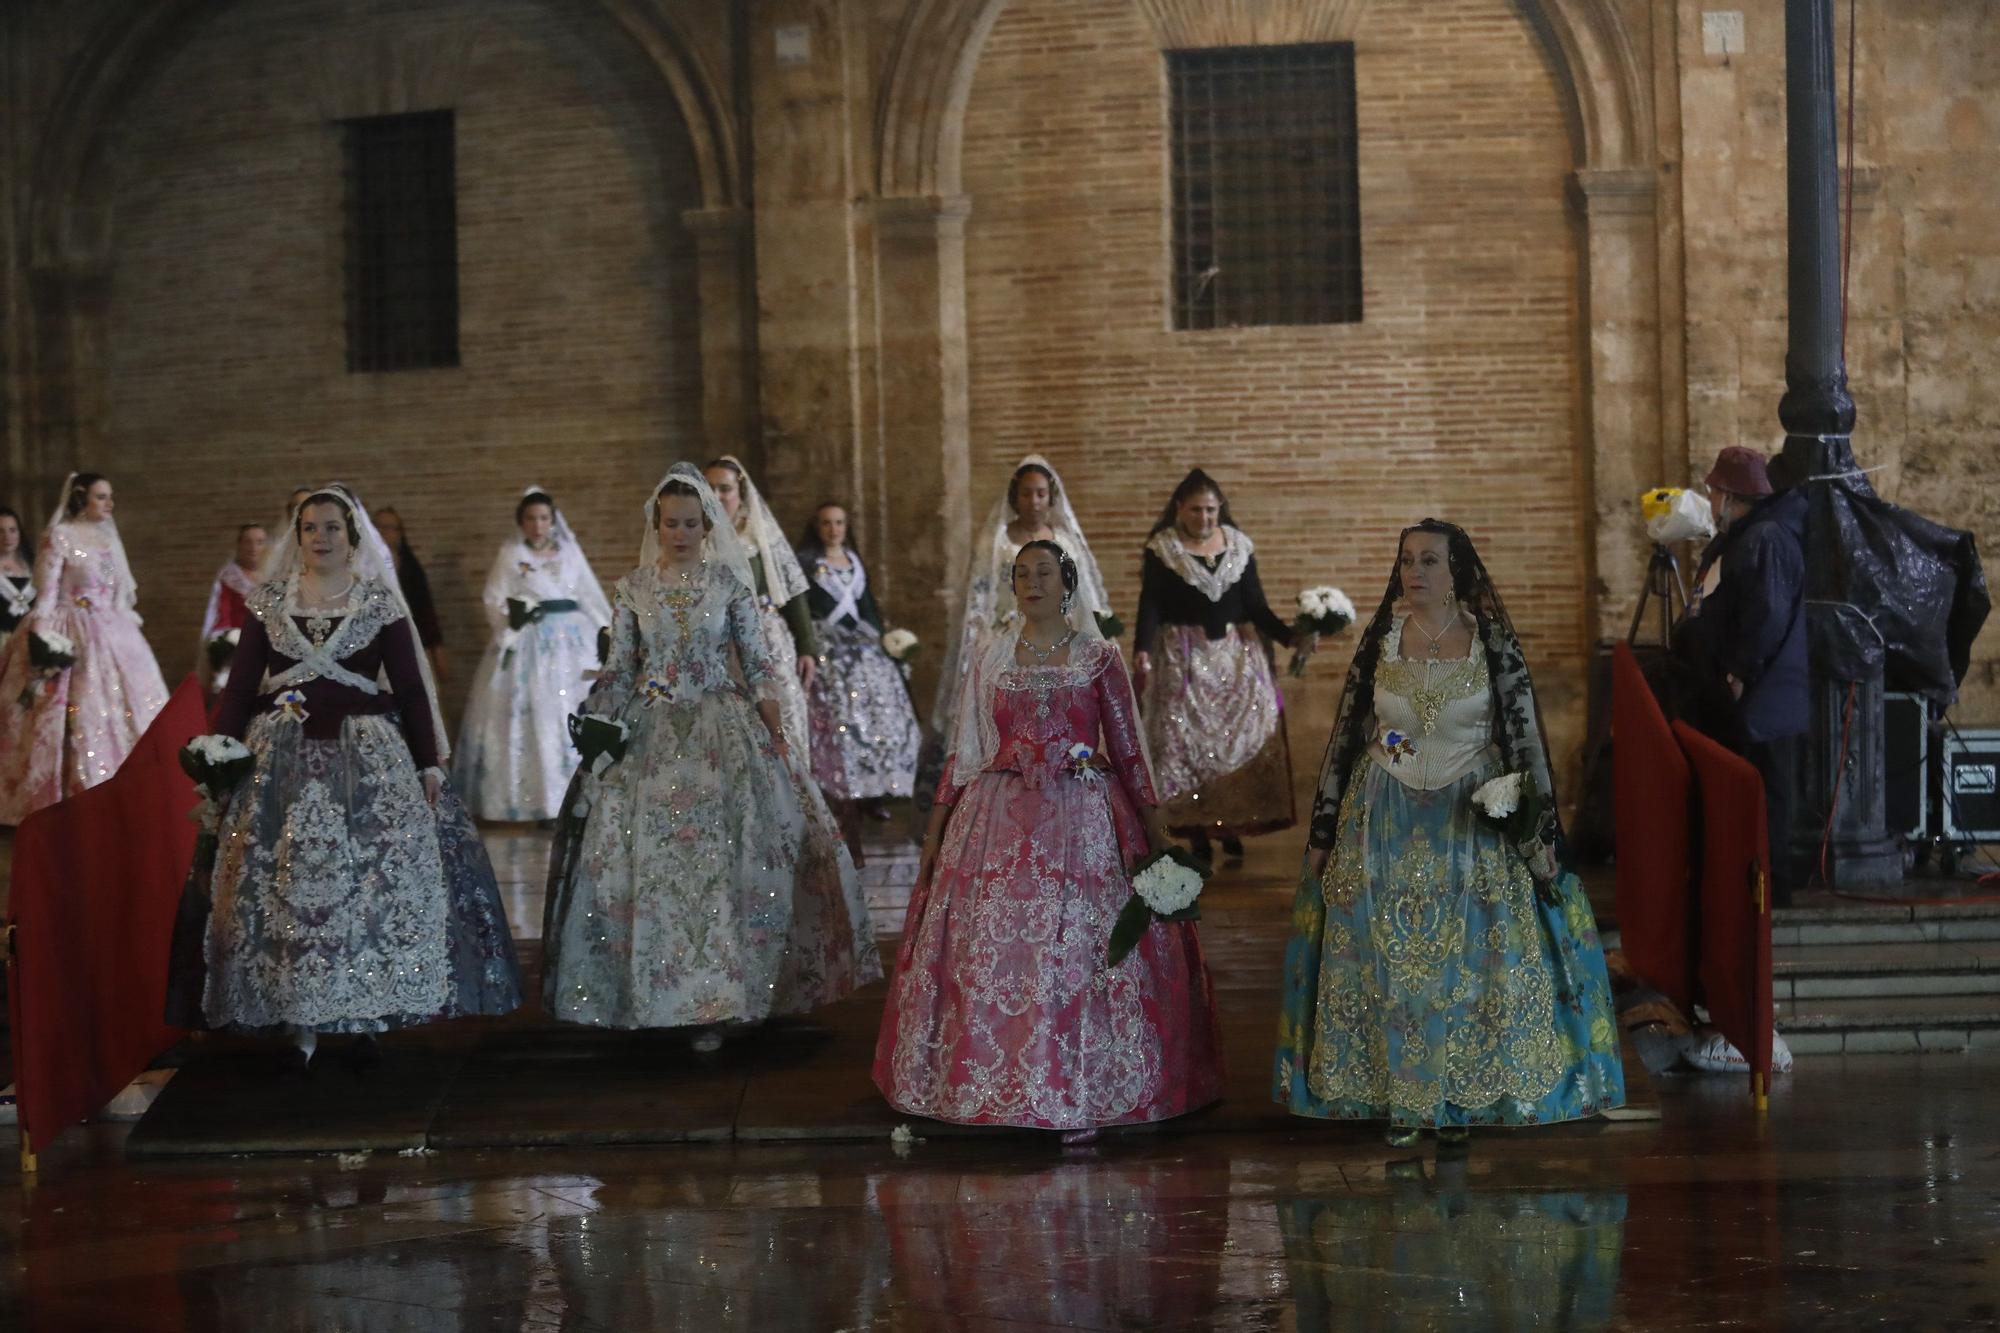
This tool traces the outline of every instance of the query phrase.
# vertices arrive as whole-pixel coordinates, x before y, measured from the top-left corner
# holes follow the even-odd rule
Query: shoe
[[[1243,859],[1245,852],[1241,840],[1235,837],[1225,837],[1220,840],[1224,856],[1230,860],[1239,861]]]
[[[1064,1130],[1061,1135],[1061,1145],[1066,1148],[1082,1147],[1093,1144],[1098,1141],[1101,1132],[1098,1127]]]
[[[1440,1152],[1462,1152],[1469,1147],[1470,1131],[1467,1126],[1441,1126],[1435,1131]]]
[[[691,1049],[698,1055],[712,1055],[719,1051],[723,1044],[723,1037],[720,1031],[714,1028],[707,1028],[696,1034],[691,1041]]]
[[[887,822],[893,818],[893,814],[886,800],[874,800],[866,804],[863,812],[867,818],[877,822]]]
[[[1188,845],[1190,853],[1196,858],[1206,863],[1213,864],[1213,847],[1206,833],[1198,831],[1189,836]]]
[[[1417,1145],[1421,1137],[1421,1129],[1411,1126],[1392,1125],[1385,1131],[1384,1140],[1391,1148],[1406,1149]]]

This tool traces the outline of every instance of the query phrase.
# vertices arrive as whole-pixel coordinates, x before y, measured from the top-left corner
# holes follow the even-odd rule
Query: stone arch
[[[1508,0],[1546,52],[1561,91],[1571,139],[1572,195],[1579,220],[1578,283],[1583,322],[1578,353],[1584,503],[1591,513],[1595,539],[1587,541],[1592,629],[1617,623],[1636,599],[1642,558],[1620,518],[1635,491],[1675,475],[1668,461],[1681,442],[1667,439],[1663,398],[1670,372],[1662,332],[1658,159],[1649,67],[1615,0]],[[885,211],[966,214],[961,167],[964,120],[981,49],[1007,0],[912,0],[887,50],[876,115],[876,185]],[[968,452],[962,238],[933,253],[952,270],[924,277],[955,297],[932,315],[950,374],[943,376],[941,409],[926,438],[944,444],[947,473],[963,476]],[[1325,40],[1349,37],[1365,20],[1366,0],[1302,0],[1285,22],[1253,34],[1263,40]],[[1185,31],[1206,40],[1214,8],[1175,0],[1133,0],[1163,40]]]
[[[876,117],[878,189],[883,196],[954,196],[961,192],[962,125],[980,50],[1007,0],[913,0],[892,41]],[[1568,95],[1577,168],[1603,170],[1644,165],[1652,136],[1649,96],[1631,36],[1610,0],[1514,0],[1515,5],[1548,47]],[[1365,7],[1365,0],[1337,0],[1322,6],[1324,23],[1351,29]],[[1177,6],[1153,0],[1142,6],[1158,26]]]
[[[49,120],[52,130],[39,149],[33,170],[29,260],[36,269],[61,271],[94,254],[104,242],[105,218],[92,216],[88,204],[94,156],[105,129],[136,90],[215,7],[206,0],[147,0],[126,6],[73,63]],[[594,8],[642,53],[667,85],[681,111],[694,151],[704,210],[740,207],[746,193],[736,129],[725,84],[713,64],[678,18],[632,0],[595,0]]]

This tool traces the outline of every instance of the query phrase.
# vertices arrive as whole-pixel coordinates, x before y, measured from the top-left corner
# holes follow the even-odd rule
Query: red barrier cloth
[[[1768,831],[1762,777],[1748,761],[1679,721],[1673,728],[1692,765],[1700,795],[1703,846],[1699,890],[1699,980],[1711,1022],[1747,1057],[1752,1072],[1767,1083],[1771,1067],[1774,1020],[1772,977]]]
[[[183,882],[198,832],[188,815],[198,802],[191,782],[178,766],[178,750],[206,729],[201,690],[189,676],[110,780],[30,815],[18,828],[13,852],[11,913],[16,929],[15,955],[10,969],[9,1002],[20,1119],[32,1148],[42,1150],[61,1130],[96,1111],[182,1035],[162,1021],[170,938]]]
[[[1687,1014],[1692,1016],[1695,986],[1693,881],[1690,852],[1693,782],[1689,764],[1631,649],[1622,643],[1614,646],[1612,668],[1612,717],[1616,874],[1615,904],[1622,949],[1630,968]]]

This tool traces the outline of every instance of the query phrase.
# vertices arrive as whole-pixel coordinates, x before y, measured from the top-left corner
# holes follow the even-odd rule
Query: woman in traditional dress
[[[454,782],[475,818],[510,821],[541,821],[555,818],[578,758],[568,735],[568,719],[589,689],[586,674],[596,667],[597,631],[611,622],[610,607],[585,555],[550,494],[531,485],[516,504],[516,532],[501,544],[485,584],[483,600],[493,636],[473,680],[455,756]]]
[[[1121,964],[1106,966],[1110,930],[1132,893],[1127,867],[1165,836],[1121,654],[1098,635],[1091,611],[1077,601],[1079,567],[1058,543],[1041,539],[1021,549],[1009,591],[1022,613],[1013,629],[989,637],[961,699],[956,745],[932,811],[876,1049],[874,1080],[896,1109],[946,1121],[1063,1130],[1065,1142],[1088,1141],[1100,1127],[1159,1120],[1197,1109],[1220,1095],[1222,1072],[1210,981],[1194,924],[1153,921]],[[1078,744],[1109,760],[1075,755]]]
[[[100,474],[71,473],[42,539],[33,578],[36,600],[0,654],[0,824],[17,825],[29,813],[103,782],[113,775],[167,701],[167,689],[136,612],[136,586],[115,524],[112,483]],[[61,635],[74,647],[74,664],[56,669],[37,668],[30,659],[31,632]]]
[[[1292,645],[1294,631],[1270,609],[1260,580],[1253,542],[1236,526],[1221,488],[1198,467],[1175,488],[1145,547],[1139,608],[1135,629],[1135,670],[1158,787],[1170,830],[1189,839],[1196,856],[1211,858],[1211,837],[1219,837],[1226,857],[1242,857],[1241,836],[1291,827],[1295,820],[1291,765],[1281,695],[1273,670],[1272,643]]]
[[[385,506],[375,512],[378,529],[393,555],[395,573],[434,680],[448,681],[450,673],[443,632],[426,571],[409,542],[406,527],[398,511],[392,507]]]
[[[35,597],[31,565],[24,554],[26,548],[23,528],[18,514],[10,507],[0,506],[0,651],[14,631],[33,608]]]
[[[1078,575],[1077,605],[1082,612],[1109,617],[1111,611],[1102,576],[1081,529],[1067,491],[1052,465],[1039,455],[1028,455],[1013,469],[1007,486],[975,533],[959,619],[949,639],[915,783],[919,812],[924,812],[953,747],[962,688],[988,637],[1013,628],[1019,618],[1011,587],[1014,556],[1028,541],[1054,540],[1075,563]]]
[[[493,871],[477,832],[443,774],[448,755],[435,691],[386,546],[353,493],[338,484],[316,488],[296,510],[292,529],[279,543],[271,579],[255,591],[216,717],[217,732],[244,740],[255,758],[254,772],[223,800],[205,946],[204,1017],[211,1026],[287,1033],[301,1067],[314,1058],[320,1033],[358,1034],[352,1057],[371,1063],[374,1033],[451,1016],[507,1013],[521,1003],[518,966]]]
[[[1559,867],[1555,788],[1525,656],[1506,611],[1465,532],[1428,518],[1403,533],[1386,594],[1357,647],[1312,813],[1307,866],[1296,897],[1274,1074],[1274,1097],[1300,1116],[1387,1120],[1390,1144],[1409,1147],[1422,1127],[1436,1128],[1441,1141],[1462,1141],[1472,1125],[1520,1126],[1588,1117],[1623,1104],[1624,1086],[1610,992],[1591,908],[1577,879]],[[1474,807],[1475,791],[1502,775],[1520,775],[1526,837],[1511,837]]]
[[[791,547],[741,462],[726,454],[708,463],[703,472],[744,548],[756,582],[755,594],[761,622],[772,656],[788,666],[768,687],[779,705],[785,739],[804,765],[809,752],[810,728],[807,695],[817,670],[818,646],[807,596],[808,582]]]
[[[795,668],[773,651],[761,620],[753,566],[723,506],[697,467],[680,462],[648,496],[640,565],[615,586],[610,654],[586,711],[626,726],[624,754],[599,772],[579,771],[552,850],[545,922],[544,997],[550,1014],[565,1021],[617,1028],[693,1028],[697,1051],[716,1050],[723,1025],[751,1023],[829,1003],[881,974],[856,873],[823,801],[804,770],[804,754],[791,750],[771,687]]]
[[[268,533],[263,524],[243,524],[237,532],[235,556],[221,567],[212,586],[203,619],[197,653],[196,674],[210,691],[226,685],[226,650],[217,661],[218,649],[214,646],[220,637],[234,630],[239,635],[250,619],[246,601],[263,581],[262,568],[268,544]]]
[[[921,734],[904,672],[882,647],[884,621],[842,505],[822,503],[797,554],[812,581],[807,596],[820,649],[819,666],[809,696],[812,769],[822,791],[852,830],[851,816],[857,806],[886,819],[885,799],[911,795]]]

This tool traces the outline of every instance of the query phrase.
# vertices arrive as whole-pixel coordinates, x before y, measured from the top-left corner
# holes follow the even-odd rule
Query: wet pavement
[[[914,1142],[893,1143],[885,1115],[868,1138],[600,1146],[142,1158],[126,1152],[130,1126],[98,1125],[64,1135],[30,1181],[0,1164],[0,1326],[34,1329],[407,1330],[1047,1329],[2000,1328],[2000,1056],[1966,1055],[1803,1059],[1757,1117],[1741,1079],[1664,1078],[1655,1084],[1661,1120],[1477,1133],[1463,1156],[1388,1150],[1371,1127],[1286,1122],[1244,1110],[1203,1132],[1111,1134],[1091,1150],[1065,1152],[1044,1134],[960,1137],[913,1122]],[[1232,1097],[1250,1097],[1269,1048],[1258,1019],[1290,906],[1284,852],[1254,846],[1251,865],[1220,880],[1206,927],[1229,1021]],[[687,1078],[673,1059],[635,1075],[632,1051],[612,1048],[534,1094],[539,1114],[589,1123],[606,1088],[650,1077],[667,1097]],[[851,1075],[800,1068],[781,1077],[797,1105],[852,1096]],[[531,837],[502,857],[519,863],[517,917],[534,917]],[[505,1044],[537,1037],[532,1020],[485,1037]]]

